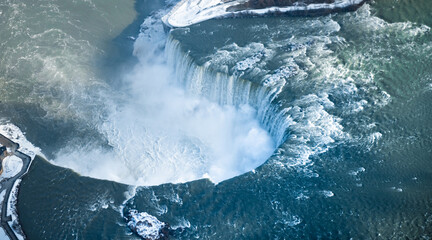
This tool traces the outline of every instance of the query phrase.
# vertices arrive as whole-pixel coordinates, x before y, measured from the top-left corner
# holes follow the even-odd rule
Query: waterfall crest
[[[276,103],[277,97],[282,90],[284,83],[278,84],[274,86],[267,86],[244,79],[237,75],[233,75],[215,70],[207,63],[202,66],[196,64],[192,58],[182,48],[180,42],[169,35],[165,45],[165,56],[168,64],[173,70],[174,74],[179,82],[184,87],[188,94],[206,98],[221,105],[228,105],[236,107],[246,104],[250,105],[257,110],[257,117],[261,124],[271,135],[277,145],[282,144],[286,136],[287,120],[286,111],[278,107]]]

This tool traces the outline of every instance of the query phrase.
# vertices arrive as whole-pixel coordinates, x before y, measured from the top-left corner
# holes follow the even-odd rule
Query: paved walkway
[[[23,163],[22,168],[19,173],[12,177],[4,180],[0,183],[0,192],[6,189],[6,193],[3,200],[1,208],[1,226],[5,232],[11,240],[18,240],[18,239],[14,232],[8,223],[12,221],[12,217],[9,215],[7,215],[8,203],[11,192],[16,180],[20,179],[27,171],[29,167],[31,162],[31,158],[27,155],[17,150],[20,146],[18,144],[12,141],[1,134],[0,135],[0,144],[9,148],[14,155],[22,159]]]

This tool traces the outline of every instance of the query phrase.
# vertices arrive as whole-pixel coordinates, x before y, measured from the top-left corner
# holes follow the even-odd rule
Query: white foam
[[[350,171],[349,174],[349,175],[356,176],[360,173],[365,172],[366,170],[365,168],[361,167],[355,170]]]
[[[374,144],[374,143],[378,142],[379,139],[381,139],[382,135],[380,132],[376,132],[372,133],[369,137],[369,140],[370,144]]]
[[[287,79],[291,78],[292,77],[298,73],[298,67],[297,65],[293,65],[289,66],[286,65],[276,70],[272,75],[268,76],[264,82],[264,86],[270,87],[279,86],[280,91],[285,84]]]
[[[105,122],[99,126],[99,130],[105,135],[113,149],[109,152],[105,149],[88,149],[78,150],[64,147],[57,156],[55,163],[74,169],[84,175],[138,185],[155,185],[168,182],[184,182],[207,177],[216,183],[254,169],[264,162],[272,153],[275,146],[270,136],[260,125],[256,117],[256,110],[247,104],[237,106],[227,105],[222,106],[199,96],[191,95],[179,84],[174,81],[176,77],[165,61],[163,49],[166,39],[162,24],[155,14],[144,21],[141,33],[135,43],[134,53],[141,61],[124,80],[128,90],[121,104],[112,106],[111,113]],[[201,79],[197,77],[195,84]]]
[[[281,216],[283,216],[281,220],[276,221],[276,223],[280,223],[287,226],[288,227],[294,227],[301,223],[302,222],[301,218],[295,215],[291,215],[290,213],[284,211],[280,213],[283,215]]]
[[[356,113],[360,112],[364,110],[365,106],[367,106],[368,102],[367,101],[363,99],[363,100],[358,101],[351,104],[350,105],[351,109],[351,113]]]
[[[310,198],[310,197],[304,194],[305,193],[301,193],[295,198],[298,200],[306,200]]]
[[[249,69],[253,69],[258,72],[262,70],[263,66],[266,64],[266,60],[274,56],[275,52],[273,49],[267,47],[262,43],[256,42],[252,42],[244,46],[240,46],[236,43],[232,43],[220,48],[213,54],[209,58],[210,60],[206,63],[214,65],[212,66],[217,66],[218,70],[223,72],[223,68],[230,69],[233,71],[244,71]]]
[[[114,202],[114,201],[112,198],[105,194],[101,194],[103,195],[99,195],[95,202],[91,203],[88,207],[89,210],[92,211],[96,211],[102,209],[108,209],[108,207],[113,207],[111,208],[115,209],[115,206],[113,206]]]
[[[333,197],[334,195],[335,194],[331,191],[327,190],[323,190],[322,193],[325,197],[330,198],[328,197]]]
[[[394,187],[389,188],[397,192],[403,192],[403,189],[402,188],[398,188],[393,186]]]
[[[134,198],[137,192],[137,188],[139,187],[133,185],[129,185],[128,188],[128,189],[124,194],[125,199],[119,207],[113,207],[113,209],[117,211],[122,215],[120,216],[125,217],[124,214],[124,209],[126,205],[126,204],[130,199]]]
[[[263,54],[259,53],[255,55],[239,62],[237,62],[236,67],[237,70],[242,71],[253,68],[255,64],[259,62],[261,59]]]
[[[328,99],[328,95],[324,94],[318,96],[314,94],[309,94],[293,102],[294,106],[286,109],[287,116],[290,120],[287,123],[290,130],[290,135],[285,146],[284,154],[278,154],[274,160],[279,162],[284,167],[307,166],[311,161],[310,156],[326,152],[330,148],[334,146],[337,142],[341,142],[346,136],[340,123],[341,119],[330,114],[326,111],[334,107],[333,103]]]
[[[337,35],[341,28],[353,25],[352,29],[377,35],[385,28],[400,30],[403,26],[397,23],[390,24],[370,14],[370,6],[366,5],[357,12],[340,17],[341,26],[329,16],[308,20],[300,24],[296,21],[285,30],[294,36],[288,39],[274,40],[269,43],[250,43],[242,46],[232,43],[215,51],[203,66],[196,66],[185,53],[178,50],[179,43],[170,38],[165,46],[166,36],[158,17],[165,13],[160,12],[144,21],[141,34],[135,42],[134,53],[141,62],[124,81],[129,87],[126,98],[119,104],[113,105],[109,117],[98,128],[107,138],[113,149],[85,149],[81,151],[65,148],[58,156],[56,162],[64,166],[70,167],[85,175],[133,184],[157,184],[165,182],[182,182],[205,177],[217,182],[252,169],[265,161],[272,151],[268,134],[261,128],[260,123],[271,133],[277,145],[283,142],[274,159],[278,166],[286,167],[312,165],[311,156],[322,153],[349,138],[349,133],[345,133],[341,123],[341,116],[357,114],[370,105],[383,106],[392,100],[390,95],[378,88],[373,74],[351,69],[366,59],[360,59],[344,64],[329,46],[335,43],[339,47],[349,47],[349,43]],[[284,87],[304,91],[304,96],[290,102],[280,102],[281,109],[269,104]],[[263,78],[260,88],[250,82],[228,75],[252,71]],[[290,46],[283,54],[283,63],[274,70],[268,65],[281,47]],[[358,139],[375,144],[381,136],[374,133],[369,133]],[[219,67],[221,71],[210,78],[208,65]],[[175,77],[170,72],[171,65],[165,63],[171,59],[177,64]],[[305,36],[300,33],[311,26],[315,29],[313,34]],[[177,75],[189,79],[176,84],[172,81]],[[338,105],[336,109],[331,99],[344,99]],[[316,173],[304,171],[308,176],[315,177]],[[164,45],[167,59],[162,58]],[[260,146],[249,144],[261,142]],[[261,23],[260,28],[269,27]],[[202,98],[207,96],[211,101]],[[259,140],[253,141],[254,136]]]
[[[128,221],[127,225],[135,232],[140,236],[145,239],[149,239],[154,240],[159,239],[161,236],[161,230],[165,227],[165,223],[164,223],[160,221],[155,217],[145,212],[139,212],[136,210],[130,210],[129,212]]]
[[[191,228],[191,224],[190,221],[189,221],[183,217],[181,217],[178,223],[172,226],[171,225],[171,229],[176,230],[176,229],[180,229]]]

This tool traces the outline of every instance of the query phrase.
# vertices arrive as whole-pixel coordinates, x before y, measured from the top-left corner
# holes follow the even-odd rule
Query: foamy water
[[[155,185],[168,182],[184,182],[207,177],[216,183],[254,169],[263,163],[273,152],[275,144],[269,134],[260,125],[256,117],[256,110],[247,104],[237,106],[217,104],[199,96],[191,96],[184,89],[165,60],[163,50],[167,38],[157,15],[145,20],[142,32],[135,43],[134,53],[140,60],[131,73],[124,77],[127,98],[121,104],[112,106],[110,116],[98,127],[108,140],[112,150],[88,149],[81,151],[65,148],[58,155],[54,163],[71,168],[84,175],[138,185]]]
[[[89,38],[87,42],[83,36],[100,36],[118,23],[113,12],[120,12],[116,2],[95,0],[81,2],[95,5],[94,11],[79,1],[46,1],[52,6],[52,13],[23,1],[15,10],[24,12],[15,18],[10,18],[8,6],[15,3],[0,3],[1,19],[18,27],[0,29],[13,35],[0,53],[2,59],[0,80],[8,88],[2,88],[0,112],[6,120],[20,126],[24,134],[47,153],[54,163],[71,167],[79,174],[134,184],[155,184],[207,177],[222,179],[239,174],[265,162],[254,171],[215,186],[206,181],[196,181],[183,184],[166,184],[149,187],[128,187],[122,184],[78,176],[37,159],[21,184],[18,205],[22,226],[29,238],[62,239],[66,237],[91,239],[98,235],[113,239],[137,237],[138,230],[153,231],[145,222],[158,226],[160,221],[170,225],[175,239],[201,238],[248,239],[363,238],[368,235],[385,238],[427,238],[431,230],[429,165],[430,161],[431,71],[431,35],[428,27],[404,19],[384,20],[373,6],[383,2],[373,2],[356,12],[306,18],[273,17],[269,18],[219,19],[172,31],[167,37],[160,24],[158,14],[144,21],[142,34],[135,43],[134,52],[140,62],[119,80],[105,78],[96,71],[106,69],[90,64],[99,52],[110,61],[111,45],[106,48]],[[131,43],[128,37],[136,34],[134,28],[119,36],[124,56],[131,52],[124,47]],[[270,157],[263,155],[268,135],[277,149]],[[137,217],[130,231],[124,218],[135,208]],[[392,14],[411,10],[407,7],[395,8],[385,7]],[[142,1],[147,15],[156,1]],[[110,66],[124,63],[123,58],[116,58]],[[83,12],[93,18],[79,17]],[[62,148],[56,157],[52,157],[57,149]],[[406,6],[420,6],[409,1]]]

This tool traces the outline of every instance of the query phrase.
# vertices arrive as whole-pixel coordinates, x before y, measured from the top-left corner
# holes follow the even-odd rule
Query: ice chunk
[[[139,212],[133,209],[129,211],[128,218],[128,222],[127,224],[129,228],[143,238],[146,239],[156,240],[157,239],[164,239],[168,237],[167,234],[168,225],[160,221],[155,217],[145,212]]]

